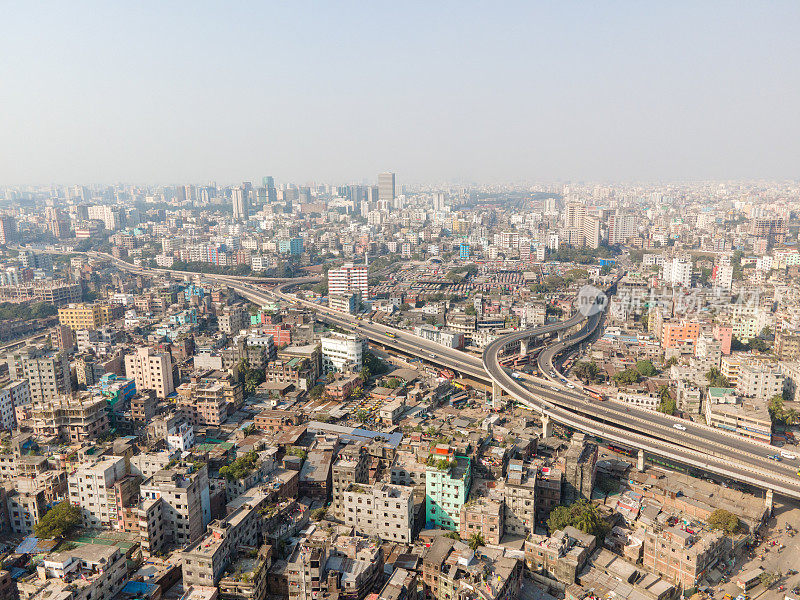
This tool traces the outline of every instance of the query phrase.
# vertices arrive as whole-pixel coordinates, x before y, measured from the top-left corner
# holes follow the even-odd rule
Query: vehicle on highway
[[[434,353],[429,353],[429,357],[432,358],[436,358],[436,354]]]
[[[798,459],[796,454],[789,451],[783,450],[781,450],[780,455],[784,458],[788,459],[789,460],[794,460]]]
[[[520,379],[524,376],[523,375],[522,373],[518,371],[513,371],[515,372],[512,372],[511,376],[516,379]]]
[[[575,388],[575,385],[571,383],[567,382],[569,383],[566,384],[568,388],[573,389]]]
[[[387,332],[384,334],[388,337],[393,338],[397,338],[396,334],[395,334],[391,332]]]
[[[588,388],[584,388],[584,392],[596,400],[600,401],[604,401],[605,397],[597,391],[587,387]]]
[[[680,424],[674,424],[673,426],[674,428],[682,431],[686,431],[687,429],[686,427]]]
[[[773,454],[767,456],[768,459],[780,462],[781,461],[781,457],[777,454]]]

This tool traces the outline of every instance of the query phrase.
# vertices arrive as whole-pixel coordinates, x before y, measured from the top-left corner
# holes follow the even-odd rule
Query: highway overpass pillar
[[[562,329],[563,330],[559,330],[557,334],[557,340],[560,341],[558,342],[563,341],[564,335],[564,330]]]
[[[553,433],[553,427],[551,419],[548,415],[543,415],[541,421],[542,419],[542,434],[543,438],[551,437]]]
[[[502,395],[502,388],[495,382],[493,382],[492,389],[492,397],[493,407],[497,407],[500,406]]]
[[[638,471],[643,472],[645,469],[645,451],[640,449],[638,452],[637,459],[637,467]]]
[[[528,353],[529,341],[528,339],[522,339],[524,340],[520,340],[520,349],[519,354],[522,358],[523,357],[527,356]]]
[[[765,505],[767,509],[770,516],[772,515],[773,503],[773,490],[767,488],[765,496]]]

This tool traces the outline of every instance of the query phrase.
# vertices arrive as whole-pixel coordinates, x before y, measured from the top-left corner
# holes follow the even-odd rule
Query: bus
[[[588,388],[584,388],[584,392],[594,399],[598,401],[604,401],[605,397],[597,391],[587,387]]]
[[[395,334],[391,332],[387,332],[385,335],[390,338],[397,338],[396,334]]]

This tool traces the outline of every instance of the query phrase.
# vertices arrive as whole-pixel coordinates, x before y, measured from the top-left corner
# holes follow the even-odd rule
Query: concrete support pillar
[[[561,329],[563,330],[559,330],[557,334],[557,339],[559,342],[564,340],[563,339],[565,334],[565,330]]]
[[[542,415],[542,434],[543,438],[551,437],[553,434],[553,425],[551,420],[548,415]]]
[[[524,340],[520,340],[520,351],[519,353],[521,357],[523,357],[527,356],[530,340],[528,339],[522,339]]]
[[[640,449],[638,452],[637,459],[637,467],[638,471],[643,472],[645,469],[645,451]]]
[[[773,503],[773,489],[767,489],[765,496],[765,505],[767,509],[770,516],[772,515]]]
[[[501,387],[495,382],[493,382],[492,389],[492,396],[493,406],[496,407],[500,405],[501,400],[503,391]]]

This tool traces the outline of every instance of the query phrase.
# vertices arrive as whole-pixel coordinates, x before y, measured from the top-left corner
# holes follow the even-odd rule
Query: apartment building
[[[324,373],[351,371],[358,374],[363,369],[363,356],[365,341],[362,337],[354,334],[331,333],[322,337],[321,342],[322,365]]]
[[[12,381],[0,387],[0,426],[4,429],[11,429],[15,428],[17,424],[16,413],[16,407],[29,405],[31,401],[29,383],[25,378],[20,380]]]
[[[449,348],[463,348],[465,341],[464,334],[460,332],[450,331],[438,328],[431,325],[423,325],[415,327],[414,331],[415,335],[424,339],[430,341],[443,345]]]
[[[154,390],[159,398],[165,398],[175,390],[173,383],[172,361],[169,353],[163,352],[157,352],[151,348],[137,348],[135,353],[125,356],[125,368],[127,377],[135,379],[136,389],[140,391],[146,389]]]
[[[225,379],[218,379],[205,376],[206,374],[192,375],[190,381],[177,387],[177,408],[184,412],[191,425],[202,425],[218,426],[226,420],[230,408],[231,412],[243,405],[243,388],[242,384]]]
[[[504,529],[508,534],[525,538],[535,531],[536,519],[536,478],[537,472],[535,467],[530,467],[517,459],[511,459],[508,464],[505,484],[503,488],[504,496]]]
[[[82,515],[83,526],[88,528],[111,527],[118,522],[118,508],[114,500],[115,496],[114,486],[127,475],[126,461],[124,457],[111,456],[104,458],[93,464],[80,467],[68,477],[69,500],[72,504],[80,506]]]
[[[354,442],[347,445],[340,451],[339,455],[332,468],[332,498],[331,509],[334,515],[340,518],[345,518],[343,505],[344,493],[353,484],[367,484],[369,476],[369,468],[371,459],[363,442]]]
[[[261,538],[263,517],[260,511],[272,500],[272,495],[254,488],[227,505],[228,515],[223,519],[214,521],[209,524],[205,535],[180,553],[184,586],[195,585],[216,586],[224,575],[226,568],[237,556],[241,548],[258,547]]]
[[[780,360],[787,361],[795,361],[800,359],[800,333],[783,330],[776,333],[775,340],[774,353]]]
[[[7,511],[8,519],[13,534],[28,535],[33,535],[35,526],[47,510],[47,502],[44,491],[40,489],[30,490],[20,490],[13,482],[4,484],[5,492],[2,496],[5,500],[6,505],[3,512]]]
[[[241,330],[248,329],[250,325],[250,316],[246,305],[242,304],[236,304],[224,307],[217,317],[219,330],[228,335],[238,334]]]
[[[497,553],[476,554],[466,543],[439,536],[425,551],[422,562],[422,575],[426,599],[431,600],[449,600],[453,598],[474,597],[476,588],[481,590],[479,596],[485,600],[510,600],[519,598],[523,566],[522,561],[503,552]]]
[[[663,324],[661,335],[661,341],[663,348],[667,349],[678,348],[684,343],[689,342],[695,342],[700,334],[700,323],[687,321],[677,322],[666,321]]]
[[[44,556],[35,576],[19,579],[18,584],[20,600],[31,600],[45,598],[65,600],[110,600],[122,591],[127,579],[126,557],[119,547],[99,544],[86,544],[75,548]]]
[[[271,383],[288,384],[292,385],[298,390],[306,391],[310,390],[314,383],[313,372],[309,359],[300,357],[280,358],[279,354],[279,359],[270,363],[266,371],[266,380]]]
[[[705,404],[705,413],[706,423],[710,426],[726,430],[753,439],[767,443],[771,443],[772,422],[766,404],[762,401],[754,402],[750,401],[734,404],[719,402],[713,402],[711,396]]]
[[[698,535],[676,527],[666,527],[660,531],[645,531],[643,543],[643,566],[651,571],[664,577],[687,589],[696,587],[701,577],[712,569],[726,554],[730,547],[730,540],[720,531],[708,531]]]
[[[9,377],[13,381],[27,378],[32,401],[53,399],[62,394],[68,394],[72,391],[68,355],[59,351],[50,351],[43,347],[28,346],[20,350],[9,353],[6,359],[9,371]]]
[[[468,540],[474,535],[480,535],[487,544],[500,544],[504,531],[505,504],[503,499],[484,496],[470,500],[461,507],[459,523],[459,534],[462,539]]]
[[[108,412],[109,406],[105,398],[101,395],[90,392],[79,392],[74,396],[61,396],[52,400],[34,401],[31,406],[31,415],[29,423],[35,434],[47,437],[61,437],[72,442],[79,442],[94,439],[108,432],[110,421]]]
[[[153,553],[169,543],[179,546],[193,543],[201,537],[211,519],[211,507],[207,465],[204,464],[198,468],[191,464],[177,466],[159,471],[142,482],[140,486],[140,493],[142,500],[138,513],[140,522],[147,523],[141,530],[143,548],[147,547],[148,552]]]
[[[590,501],[596,475],[596,464],[598,453],[598,444],[586,441],[584,435],[579,432],[574,434],[569,447],[559,461],[563,474],[563,481],[562,494],[566,504],[570,504],[581,499]]]
[[[100,304],[78,303],[80,304],[69,304],[58,309],[59,324],[65,326],[74,331],[81,330],[96,330],[108,324],[114,319],[122,316],[122,307],[113,305],[104,304]]]
[[[777,365],[759,364],[746,364],[740,366],[736,386],[737,392],[744,397],[766,400],[782,393],[784,385],[784,376]]]
[[[297,545],[288,560],[287,573],[289,588],[289,600],[312,600],[316,598],[337,597],[341,600],[362,600],[370,593],[383,572],[383,556],[379,545],[362,538],[346,536],[334,537],[322,531],[313,534]]]
[[[386,483],[378,483],[371,485],[352,483],[343,491],[340,507],[341,517],[345,524],[353,527],[357,534],[367,537],[376,537],[389,542],[409,544],[413,541],[412,534],[414,527],[413,498],[413,488],[409,487],[394,486]]]
[[[466,456],[458,456],[451,447],[444,445],[438,445],[431,453],[426,471],[426,528],[442,528],[457,531],[459,527],[461,508],[468,498],[472,480],[471,459]]]
[[[347,263],[339,268],[328,270],[328,296],[358,293],[363,300],[369,298],[368,281],[368,267],[365,265],[355,265],[352,263]]]

